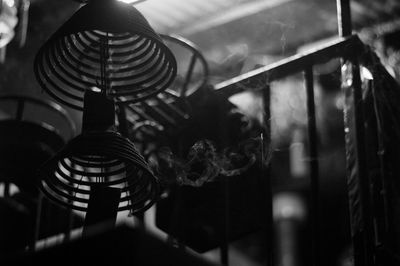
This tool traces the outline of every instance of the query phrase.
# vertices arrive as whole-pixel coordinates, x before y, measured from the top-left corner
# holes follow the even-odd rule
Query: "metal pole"
[[[186,93],[188,88],[188,86],[191,80],[196,62],[197,58],[197,55],[194,53],[193,53],[190,60],[189,67],[186,74],[183,86],[182,87],[180,94],[181,97],[186,97]]]
[[[269,83],[262,89],[262,94],[264,106],[264,131],[261,136],[262,145],[261,150],[262,148],[262,177],[266,178],[265,189],[266,217],[266,266],[273,266],[274,262],[274,243],[273,220],[273,198],[271,176],[271,170],[270,166],[266,167],[266,160],[268,157],[265,153],[266,146],[265,143],[267,143],[269,149],[271,149],[271,111],[270,107],[271,97],[271,89]]]
[[[350,0],[337,0],[337,7],[338,27],[338,33],[340,37],[344,37],[349,36],[352,34],[352,24],[351,17]]]
[[[308,130],[309,154],[310,171],[311,189],[311,202],[310,211],[311,215],[312,245],[312,265],[316,266],[319,265],[319,194],[319,165],[318,160],[317,137],[316,118],[315,111],[313,69],[311,65],[305,69],[304,73],[307,101]]]
[[[363,105],[361,81],[359,64],[357,59],[353,57],[352,74],[353,80],[352,93],[354,108],[354,128],[355,152],[357,160],[357,167],[359,187],[360,188],[361,212],[363,225],[360,241],[360,256],[363,256],[364,262],[359,265],[374,265],[373,258],[373,242],[374,235],[372,221],[372,217],[370,199],[370,183],[367,171],[367,163],[365,143],[365,136],[364,121],[365,121]]]
[[[40,192],[39,192],[36,209],[36,216],[34,228],[33,236],[29,244],[29,250],[31,251],[35,251],[36,247],[36,243],[39,239],[40,235],[41,221],[42,212],[43,202],[44,195]]]
[[[354,264],[362,266],[374,265],[373,249],[374,233],[372,222],[372,217],[370,199],[369,183],[368,174],[366,170],[367,164],[365,142],[364,115],[362,93],[362,87],[360,73],[360,68],[357,55],[352,58],[352,81],[351,92],[349,97],[352,98],[353,108],[353,117],[348,120],[353,122],[344,126],[348,127],[351,126],[354,132],[352,141],[355,143],[354,147],[354,151],[356,158],[356,166],[357,174],[356,181],[359,188],[360,208],[362,223],[360,228],[352,228],[352,234],[354,250]],[[338,33],[340,37],[345,37],[352,34],[351,10],[350,5],[350,0],[337,0],[338,24]]]
[[[229,218],[230,212],[230,202],[229,204],[230,199],[229,178],[226,178],[226,177],[221,179],[222,194],[224,195],[224,214],[223,233],[221,241],[220,250],[220,259],[221,265],[225,266],[229,266],[229,234],[230,222]]]

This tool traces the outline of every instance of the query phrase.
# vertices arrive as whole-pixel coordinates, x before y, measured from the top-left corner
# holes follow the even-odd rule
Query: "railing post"
[[[266,151],[266,148],[271,149],[271,110],[270,106],[271,102],[271,89],[269,84],[266,84],[262,89],[262,93],[264,108],[264,129],[261,138],[262,148],[262,164],[263,178],[266,178],[265,188],[266,216],[266,266],[273,266],[274,262],[274,250],[273,213],[273,197],[272,190],[271,173],[270,166],[267,167],[266,164],[269,156],[264,153],[272,151]]]
[[[374,234],[371,207],[370,179],[368,179],[365,140],[364,114],[362,94],[362,87],[360,73],[360,66],[358,60],[358,55],[354,55],[351,59],[351,77],[351,85],[348,87],[344,87],[345,103],[344,111],[345,119],[347,173],[348,183],[351,226],[353,243],[354,261],[354,266],[366,266],[375,265],[373,252],[374,238]],[[350,36],[352,32],[350,0],[337,0],[338,22],[338,32],[340,37]]]
[[[306,67],[304,74],[305,85],[306,89],[307,105],[308,129],[309,156],[310,170],[311,196],[311,223],[312,245],[312,265],[316,266],[320,265],[319,254],[319,162],[318,164],[317,134],[314,93],[314,88],[313,69],[311,65]]]
[[[348,181],[349,201],[352,236],[353,243],[354,261],[354,266],[370,266],[375,265],[373,252],[374,238],[374,234],[371,207],[371,201],[370,180],[368,179],[366,150],[365,143],[365,128],[364,124],[365,120],[363,105],[362,88],[358,55],[354,55],[351,59],[351,69],[348,74],[351,79],[351,85],[345,85],[343,89],[345,98],[344,117],[346,139],[347,175]],[[350,0],[337,0],[338,22],[338,32],[340,37],[351,36],[352,30]],[[342,73],[342,79],[346,78]]]
[[[337,0],[337,8],[338,28],[338,32],[340,37],[344,37],[352,35],[351,9],[350,8],[350,0]]]

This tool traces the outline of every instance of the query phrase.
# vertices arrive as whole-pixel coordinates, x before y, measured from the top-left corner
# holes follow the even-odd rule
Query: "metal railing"
[[[365,144],[365,127],[364,106],[362,83],[360,75],[360,62],[367,66],[368,56],[377,58],[369,48],[361,42],[357,35],[352,35],[347,37],[340,37],[336,40],[314,49],[306,53],[298,54],[270,65],[262,67],[216,85],[216,90],[226,97],[251,89],[258,90],[263,90],[265,106],[266,123],[267,134],[271,135],[269,122],[271,117],[270,103],[270,83],[291,75],[303,72],[307,97],[306,100],[308,120],[308,153],[310,158],[309,163],[311,186],[311,211],[312,265],[323,265],[319,255],[318,230],[319,222],[318,218],[319,196],[319,170],[315,106],[313,80],[313,67],[339,57],[343,62],[350,62],[351,66],[352,84],[348,87],[343,86],[342,90],[346,102],[351,103],[344,107],[344,115],[346,146],[346,153],[351,156],[347,159],[347,168],[353,168],[347,171],[348,183],[352,182],[354,187],[348,187],[348,190],[352,189],[350,197],[350,210],[351,216],[353,249],[355,265],[380,265],[377,256],[377,248],[388,243],[377,243],[377,234],[380,229],[375,220],[380,219],[390,219],[386,217],[380,217],[375,210],[381,207],[373,205],[371,188],[372,184],[368,176],[367,155],[368,151]],[[267,225],[269,238],[267,247],[268,265],[273,265],[273,244],[271,240],[273,219],[271,214]],[[268,212],[272,212],[272,196],[270,185],[267,192],[270,198]],[[350,32],[349,28],[343,27],[340,32],[346,34]],[[379,61],[376,66],[368,66],[372,68],[378,66],[381,71],[385,71]],[[387,203],[387,196],[384,192],[381,201]],[[387,177],[382,176],[382,181]],[[387,74],[385,78],[391,78]],[[391,234],[385,228],[386,233]],[[381,191],[385,191],[383,187]]]

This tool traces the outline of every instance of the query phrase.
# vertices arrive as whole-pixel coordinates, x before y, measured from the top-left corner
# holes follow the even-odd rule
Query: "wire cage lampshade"
[[[118,211],[130,210],[132,214],[142,212],[151,206],[157,197],[158,193],[158,182],[155,176],[153,175],[144,159],[138,152],[132,143],[118,133],[109,131],[110,132],[88,132],[80,135],[72,140],[54,157],[41,168],[40,173],[42,179],[40,183],[40,187],[42,191],[47,197],[64,206],[79,211],[87,211],[90,195],[92,190],[98,188],[111,187],[120,189],[121,195],[119,200]]]
[[[142,212],[151,206],[157,198],[159,189],[158,179],[153,175],[148,165],[130,140],[114,130],[115,116],[115,103],[100,92],[85,91],[82,133],[73,139],[59,152],[42,166],[39,172],[41,178],[39,187],[46,196],[56,202],[69,208],[81,211],[87,211],[91,201],[98,191],[113,190],[116,195],[113,201],[116,211],[130,210],[132,214]]]
[[[153,96],[164,90],[173,82],[177,70],[176,61],[172,53],[150,26],[148,22],[136,8],[123,2],[112,0],[92,0],[82,7],[63,25],[58,29],[40,49],[35,58],[34,67],[35,75],[40,85],[46,92],[59,101],[72,108],[83,110],[83,96],[85,91],[95,87],[99,88],[117,103],[136,103]]]

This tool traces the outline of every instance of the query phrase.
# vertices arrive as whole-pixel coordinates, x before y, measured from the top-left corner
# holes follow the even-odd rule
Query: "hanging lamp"
[[[133,6],[123,2],[112,0],[92,0],[83,6],[63,25],[49,39],[40,49],[35,58],[34,65],[35,75],[40,86],[51,96],[66,105],[74,109],[83,110],[83,96],[86,91],[96,87],[106,91],[108,97],[113,99],[116,104],[133,103],[140,102],[165,90],[173,81],[176,75],[177,68],[175,59],[172,53],[163,43],[160,37],[155,33],[141,13]]]
[[[115,206],[110,209],[111,214],[119,211],[130,210],[131,214],[140,213],[144,211],[154,203],[158,196],[159,186],[157,178],[153,175],[146,162],[136,149],[132,142],[114,130],[115,112],[115,107],[113,102],[100,93],[88,91],[85,94],[85,109],[83,115],[83,125],[82,134],[73,139],[59,152],[40,169],[41,180],[40,185],[41,190],[47,197],[64,206],[76,210],[86,212],[90,209],[91,200],[101,200],[98,191],[103,191],[108,203],[114,200]],[[101,208],[100,212],[107,212],[106,207],[97,201]],[[111,195],[106,191],[111,191]]]

